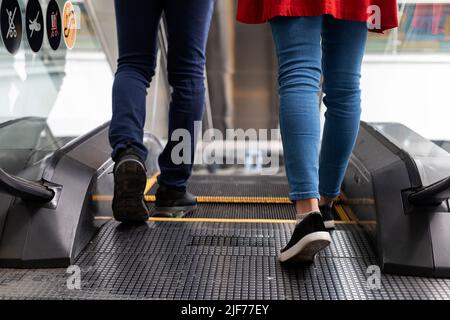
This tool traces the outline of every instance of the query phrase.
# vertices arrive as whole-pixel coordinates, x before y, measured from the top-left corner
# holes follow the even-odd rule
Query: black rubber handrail
[[[444,201],[450,198],[450,176],[433,184],[429,186],[420,189],[410,194],[408,198],[411,203],[415,205],[440,205]]]
[[[40,202],[44,202],[44,203],[52,201],[55,195],[54,191],[51,190],[42,184],[32,181],[27,180],[20,177],[14,176],[7,173],[4,170],[0,169],[0,189],[11,195],[18,197],[26,201]]]

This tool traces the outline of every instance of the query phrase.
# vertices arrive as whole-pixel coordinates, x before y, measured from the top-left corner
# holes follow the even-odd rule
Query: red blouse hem
[[[353,21],[366,22],[368,18],[368,14],[364,11],[358,12],[354,10],[346,10],[342,7],[338,10],[334,7],[324,6],[326,7],[300,7],[294,6],[272,5],[261,12],[260,15],[252,15],[242,8],[238,8],[237,21],[248,24],[258,24],[267,22],[271,19],[280,16],[284,16],[288,17],[295,16],[318,16],[328,14],[338,19]],[[379,29],[370,29],[370,31],[377,32],[382,32],[386,30],[398,27],[397,11],[395,14],[390,15],[390,19],[385,19],[382,21]]]

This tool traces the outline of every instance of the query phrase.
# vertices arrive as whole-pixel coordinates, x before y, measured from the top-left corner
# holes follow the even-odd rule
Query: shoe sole
[[[316,232],[309,234],[304,237],[291,248],[279,254],[279,258],[280,262],[313,262],[315,257],[319,252],[327,247],[331,244],[331,237],[329,233],[321,231],[322,232]]]
[[[118,164],[114,173],[115,186],[113,203],[112,207],[115,220],[125,223],[141,223],[147,221],[149,217],[149,211],[144,200],[144,193],[147,181],[146,171],[143,165],[139,161],[131,160],[125,160]]]
[[[333,220],[327,220],[329,221],[324,221],[324,225],[326,229],[331,230],[335,229],[335,221]]]
[[[195,206],[191,206],[169,207],[155,207],[155,210],[151,217],[156,217],[177,218],[181,218],[188,214],[189,213],[197,209],[197,205],[193,205]]]

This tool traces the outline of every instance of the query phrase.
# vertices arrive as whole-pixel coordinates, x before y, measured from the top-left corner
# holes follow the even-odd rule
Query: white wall
[[[379,121],[384,122],[401,122],[429,139],[437,139],[450,140],[450,59],[449,55],[433,56],[409,56],[403,55],[386,57],[381,56],[367,55],[363,68],[362,89],[363,111],[362,120],[373,122]]]

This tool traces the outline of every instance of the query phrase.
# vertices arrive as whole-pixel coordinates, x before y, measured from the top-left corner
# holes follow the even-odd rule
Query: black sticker
[[[15,54],[19,50],[21,42],[22,36],[22,16],[21,9],[17,0],[3,0],[0,9],[0,19],[2,38],[6,48],[11,54]]]
[[[61,32],[62,26],[60,10],[58,5],[55,0],[51,0],[48,5],[47,9],[46,18],[46,24],[48,40],[50,45],[53,50],[58,50],[61,40]]]
[[[42,9],[38,0],[29,0],[27,5],[25,18],[26,32],[28,40],[30,47],[34,52],[38,52],[41,48],[43,42],[44,32],[44,22],[43,13]]]

